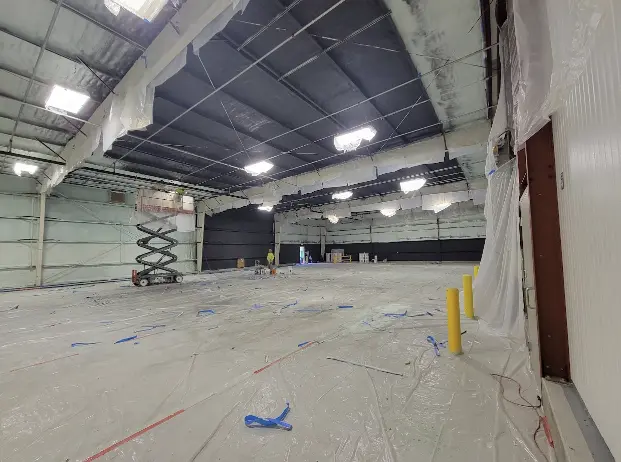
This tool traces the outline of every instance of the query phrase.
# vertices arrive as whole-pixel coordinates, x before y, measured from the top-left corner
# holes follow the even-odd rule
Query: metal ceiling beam
[[[325,49],[310,33],[307,33],[308,38],[319,48],[321,55],[327,59],[335,66],[336,66],[352,87],[355,88],[364,99],[368,99],[368,95],[363,91],[358,83],[354,81],[353,77],[346,72],[341,64],[337,61],[335,57],[329,55],[330,51],[343,43],[347,43],[345,38],[340,41],[332,45],[331,45],[329,50]],[[377,114],[382,116],[384,115],[372,100],[368,101],[368,102]],[[388,119],[383,119],[385,122],[391,129],[393,133],[398,133],[396,129]],[[299,26],[300,22],[290,10],[288,14]],[[406,143],[410,142],[403,134],[400,138]],[[282,4],[279,0],[274,0],[274,2],[282,8],[284,8]],[[386,15],[391,13],[388,11],[378,18],[388,17]],[[390,21],[393,21],[389,18]]]
[[[82,58],[80,58],[94,70],[105,77],[109,78],[111,80],[118,81],[122,78],[118,75],[114,74],[109,70],[103,70],[98,66]],[[57,49],[46,47],[46,51],[59,57],[69,61],[83,68],[83,64],[76,58],[64,53]],[[41,48],[42,44],[36,43],[14,33],[10,32],[3,28],[0,28],[0,32],[4,33],[12,37],[36,47]]]
[[[194,114],[215,124],[226,131],[236,131],[248,138],[253,142],[253,146],[242,146],[242,153],[238,149],[233,155],[228,158],[241,154],[248,149],[252,149],[256,144],[266,145],[278,152],[283,152],[283,149],[269,143],[264,143],[263,140],[256,139],[252,133],[242,129],[238,126],[232,127],[224,124],[206,115],[197,108],[189,112]],[[178,106],[181,110],[186,110],[187,108],[175,101],[167,94],[166,97],[160,96],[157,97],[173,105]],[[292,153],[286,153],[291,157],[301,162],[308,163],[305,159],[302,159]],[[208,85],[208,83],[197,76],[190,72],[186,71],[189,74]],[[267,119],[272,120],[253,107],[249,106],[255,111]],[[248,106],[246,104],[239,101],[227,94],[227,96],[236,102]],[[281,125],[274,121],[273,122],[279,125]]]
[[[168,179],[174,180],[178,177],[186,175],[186,178],[194,178],[198,181],[204,181],[208,179],[198,175],[188,175],[184,172],[182,172],[177,169],[173,169],[168,166],[156,165],[147,160],[133,159],[126,162],[125,168],[134,168],[139,171],[142,166],[157,172],[158,176],[162,174],[162,178],[166,178],[171,177]],[[211,182],[209,186],[213,187],[222,188],[222,187],[227,188],[231,186],[225,183]],[[112,160],[116,158],[108,154],[107,157]],[[215,183],[215,184],[219,184],[222,186],[210,186]],[[165,159],[168,163],[168,159],[160,158],[163,162]]]
[[[12,144],[23,110],[25,101],[27,100],[35,77],[42,58],[44,54],[51,34],[57,19],[58,15],[63,3],[63,0],[59,0],[53,13],[44,41],[40,47],[40,50],[34,67],[21,103],[19,109],[11,135],[9,142],[9,151],[12,151]]]
[[[164,161],[178,164],[190,169],[190,172],[198,166],[175,158],[167,157],[154,152],[151,152],[139,149],[135,149],[133,152]],[[127,152],[134,146],[127,147],[117,142],[109,152],[114,152],[115,149],[119,149]],[[173,171],[181,176],[195,176],[204,180],[210,179],[203,176],[189,174],[186,172]],[[147,164],[140,161],[128,160],[127,163],[134,163],[149,166],[155,166],[152,164]],[[106,153],[106,157],[115,160],[115,158]],[[230,184],[225,184],[226,188],[232,185]]]
[[[142,51],[146,51],[146,47],[129,37],[114,29],[106,25],[66,3],[63,3],[62,7],[80,17],[90,23],[108,32],[118,38],[124,41],[128,44]],[[58,3],[59,0],[49,0],[54,3]]]
[[[323,108],[315,101],[287,79],[279,80],[281,75],[264,62],[259,62],[257,65],[260,69],[267,73],[275,82],[286,88],[303,101],[308,104],[314,109],[319,112],[324,116],[326,116],[342,129],[346,129],[346,126],[333,116],[331,116],[329,112]],[[251,62],[255,62],[259,59],[252,53],[245,49],[239,49],[240,45],[223,31],[219,35],[223,38],[225,43],[227,43],[232,47],[234,52],[238,53]]]
[[[28,81],[31,77],[7,68],[0,66],[0,71],[10,74],[20,79]],[[56,84],[49,82],[36,78],[36,75],[33,80],[33,84],[45,87],[52,87]],[[63,82],[63,87],[82,93],[90,93],[89,89],[85,88],[80,88],[67,84]],[[91,96],[90,99],[100,105],[101,101]]]
[[[188,45],[210,24],[222,14],[233,8],[233,0],[212,0],[208,2],[201,0],[186,0],[164,28],[152,42],[145,52],[149,59],[145,61],[137,60],[114,89],[120,94],[130,94],[140,89],[146,82],[150,82],[166,68],[178,55],[186,50]],[[69,171],[73,170],[92,155],[93,151],[101,132],[98,128],[88,126],[82,128],[87,136],[74,138],[65,148],[61,154],[67,161],[67,167],[63,169],[51,166],[46,173],[52,180],[41,178],[42,182],[41,192],[47,192],[62,181]],[[113,95],[108,95],[102,104],[97,108],[89,119],[90,124],[99,125],[103,124],[111,110]]]

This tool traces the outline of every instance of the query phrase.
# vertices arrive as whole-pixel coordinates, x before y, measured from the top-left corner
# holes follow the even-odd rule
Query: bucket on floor
[[[238,269],[245,268],[245,259],[243,258],[238,258],[237,261],[237,267]]]

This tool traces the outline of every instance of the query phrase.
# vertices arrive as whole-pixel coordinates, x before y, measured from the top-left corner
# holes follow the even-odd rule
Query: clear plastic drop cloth
[[[585,69],[596,30],[602,16],[610,7],[610,0],[513,0],[513,15],[518,58],[511,61],[516,69],[512,69],[513,91],[513,113],[516,135],[516,145],[520,146],[547,123],[551,114],[558,109],[564,98]]]
[[[375,264],[343,265],[313,264],[273,276],[262,276],[246,271],[187,276],[184,283],[137,288],[127,282],[4,294],[0,304],[0,460],[14,462],[51,461],[182,462],[277,462],[410,462],[415,461],[544,462],[549,449],[540,422],[536,384],[527,366],[528,353],[522,342],[489,334],[480,321],[461,318],[463,356],[451,356],[444,345],[447,335],[444,293],[447,286],[459,286],[463,273],[473,271],[470,264]],[[289,402],[290,411],[285,420],[293,429],[246,427],[246,416],[275,419]]]
[[[501,334],[520,338],[524,338],[523,315],[520,307],[521,263],[519,244],[519,190],[515,158],[500,167],[488,177],[488,186],[484,212],[486,220],[486,238],[478,276],[475,281],[474,298],[477,314],[486,321],[491,329]]]

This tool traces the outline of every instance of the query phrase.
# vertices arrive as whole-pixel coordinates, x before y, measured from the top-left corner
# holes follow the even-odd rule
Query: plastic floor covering
[[[436,351],[428,336],[440,343],[447,339],[444,291],[449,286],[459,287],[462,273],[471,272],[471,265],[445,264],[346,264],[294,267],[292,275],[256,276],[250,271],[191,276],[184,283],[137,288],[126,282],[0,294],[0,460],[5,461],[398,461],[544,461],[550,458],[548,444],[538,416],[542,412],[527,405],[537,405],[537,388],[528,367],[526,349],[519,343],[487,333],[483,323],[462,318],[464,356],[452,356],[441,344]],[[263,421],[276,427],[246,427],[245,416],[275,419],[288,402],[291,410],[284,420],[293,427],[288,431],[277,421]],[[490,374],[509,376],[521,384],[521,397],[516,383]]]

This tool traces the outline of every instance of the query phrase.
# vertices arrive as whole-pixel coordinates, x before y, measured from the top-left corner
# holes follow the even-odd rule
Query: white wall
[[[320,242],[321,223],[320,222],[311,225],[293,224],[283,223],[281,226],[281,244],[319,244]]]
[[[621,461],[621,401],[617,398],[621,379],[621,364],[616,343],[621,331],[621,310],[618,293],[619,279],[621,275],[621,208],[621,4],[615,0],[607,0],[609,10],[604,15],[598,28],[586,70],[570,93],[564,105],[553,118],[559,205],[572,378],[590,413],[616,459]]]
[[[131,270],[142,268],[135,261],[136,256],[147,251],[137,246],[135,242],[141,236],[131,219],[134,208],[134,197],[130,194],[126,195],[126,204],[113,204],[109,202],[109,190],[61,185],[47,198],[43,258],[43,285],[50,285],[64,283],[127,278],[131,276]],[[36,192],[36,183],[29,179],[8,175],[0,175],[0,288],[27,287],[35,285],[35,272],[39,219],[39,198]],[[172,266],[185,273],[196,272],[196,233],[172,233],[181,243],[173,251],[180,259]]]
[[[482,206],[473,206],[471,201],[454,204],[446,210],[436,214],[432,211],[425,211],[418,209],[400,211],[393,217],[388,218],[378,213],[374,213],[367,218],[361,220],[353,221],[346,219],[336,224],[327,224],[327,244],[368,243],[414,241],[481,238],[485,237],[485,220]]]

